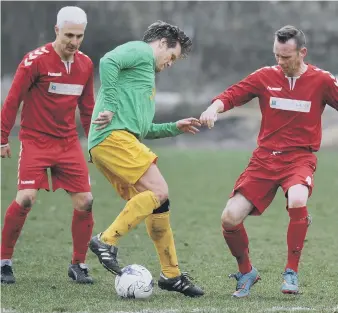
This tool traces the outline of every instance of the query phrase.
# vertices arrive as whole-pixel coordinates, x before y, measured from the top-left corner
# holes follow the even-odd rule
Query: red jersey
[[[312,65],[308,64],[307,70],[300,77],[286,77],[282,70],[279,66],[267,67],[262,68],[253,73],[238,83],[230,87],[211,101],[213,102],[217,99],[221,100],[224,105],[224,111],[230,110],[235,106],[240,106],[246,103],[252,99],[258,96],[262,118],[260,130],[258,137],[258,146],[277,151],[292,150],[298,148],[305,148],[311,151],[318,151],[321,143],[322,133],[321,116],[324,110],[326,103],[338,111],[338,83],[335,77],[331,74]]]
[[[81,122],[86,134],[88,135],[94,103],[93,70],[93,64],[89,57],[79,51],[75,53],[73,61],[69,62],[63,61],[53,48],[51,42],[29,53],[24,57],[17,70],[10,90],[4,103],[1,113],[1,144],[8,144],[8,136],[15,122],[17,112],[21,102],[23,101],[23,106],[21,116],[20,140],[28,137],[46,135],[52,136],[58,138],[77,136],[75,116],[76,107],[79,107]]]

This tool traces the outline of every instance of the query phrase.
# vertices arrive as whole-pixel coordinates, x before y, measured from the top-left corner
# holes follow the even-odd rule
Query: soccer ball
[[[136,264],[132,264],[127,266],[122,269],[122,274],[115,277],[115,288],[118,295],[123,298],[131,298],[142,299],[147,298],[152,295],[154,283],[151,273],[144,267]]]

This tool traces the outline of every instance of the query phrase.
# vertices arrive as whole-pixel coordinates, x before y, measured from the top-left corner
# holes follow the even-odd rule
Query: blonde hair
[[[60,9],[57,15],[57,21],[56,25],[60,28],[62,28],[63,27],[65,23],[81,24],[85,24],[86,27],[87,23],[87,16],[85,12],[81,8],[74,6],[67,6]]]

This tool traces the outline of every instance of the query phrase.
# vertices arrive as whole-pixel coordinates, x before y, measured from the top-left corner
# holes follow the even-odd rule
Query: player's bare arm
[[[218,99],[210,105],[201,115],[200,117],[200,121],[201,125],[208,126],[209,130],[210,129],[214,127],[214,124],[217,120],[218,114],[223,112],[224,110],[224,105],[222,101]]]
[[[201,125],[200,121],[198,119],[191,117],[189,118],[183,119],[176,122],[176,125],[179,130],[185,133],[190,133],[194,135],[199,132],[199,129],[196,127],[200,127]]]

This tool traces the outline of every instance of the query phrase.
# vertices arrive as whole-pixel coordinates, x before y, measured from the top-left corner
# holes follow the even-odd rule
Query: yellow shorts
[[[138,193],[134,186],[137,181],[141,178],[148,169],[152,163],[156,162],[158,156],[143,144],[133,135],[126,131],[118,130],[112,132],[106,139],[90,150],[92,161],[95,165],[104,175],[123,199],[128,200]]]

